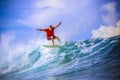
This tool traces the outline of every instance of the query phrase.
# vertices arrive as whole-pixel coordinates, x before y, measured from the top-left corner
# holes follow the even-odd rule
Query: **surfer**
[[[43,29],[35,29],[37,30],[46,32],[46,36],[47,40],[52,40],[52,44],[54,45],[54,39],[57,39],[60,43],[60,38],[59,37],[54,35],[54,29],[58,28],[61,24],[62,22],[60,20],[59,24],[58,24],[55,26],[51,25],[47,28]]]

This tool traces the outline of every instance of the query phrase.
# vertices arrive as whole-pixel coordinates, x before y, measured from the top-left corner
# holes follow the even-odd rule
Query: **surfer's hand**
[[[63,21],[60,21],[60,25],[62,22]]]
[[[35,30],[43,31],[43,29],[37,29]]]

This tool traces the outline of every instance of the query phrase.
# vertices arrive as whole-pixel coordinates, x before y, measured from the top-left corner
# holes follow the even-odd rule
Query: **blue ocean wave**
[[[30,52],[26,54],[22,54],[13,59],[14,67],[10,68],[11,66],[10,64],[6,65],[0,66],[0,80],[120,80],[120,36],[117,36],[113,37],[104,39],[100,38],[83,40],[84,41],[70,42],[66,42],[65,44],[58,48],[54,48],[50,49],[41,47],[42,46],[37,46],[35,49]],[[24,62],[23,63],[23,59],[26,58]],[[8,63],[3,63],[6,64]]]

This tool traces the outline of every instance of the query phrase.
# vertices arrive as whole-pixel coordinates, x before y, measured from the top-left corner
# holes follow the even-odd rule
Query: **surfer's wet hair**
[[[52,28],[52,25],[48,26],[51,28]]]

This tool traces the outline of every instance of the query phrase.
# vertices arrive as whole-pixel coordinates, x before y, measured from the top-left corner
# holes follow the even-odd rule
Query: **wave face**
[[[6,62],[3,63],[5,64],[0,65],[0,80],[120,80],[120,36],[118,36],[114,37],[105,39],[96,38],[98,39],[91,39],[75,42],[67,42],[59,48],[53,48],[51,49],[45,48],[39,45],[29,52],[22,53],[18,56],[16,56],[13,60],[12,58],[12,63]]]

